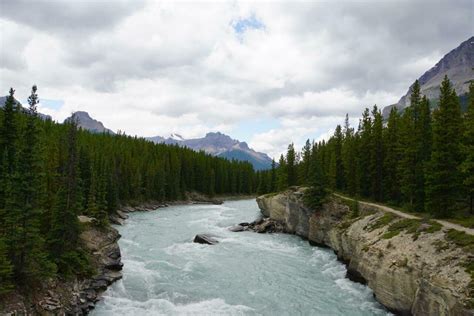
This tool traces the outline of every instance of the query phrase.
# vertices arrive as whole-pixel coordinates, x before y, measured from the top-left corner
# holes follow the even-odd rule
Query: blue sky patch
[[[64,105],[64,101],[63,100],[45,99],[40,98],[40,105],[43,107],[51,109],[58,110]]]
[[[257,119],[253,119],[240,122],[233,130],[230,134],[235,138],[241,141],[250,141],[256,133],[257,134],[267,132],[272,129],[277,129],[280,125],[278,120],[274,118],[259,118]]]
[[[250,17],[244,18],[240,18],[232,22],[232,26],[234,30],[237,35],[240,35],[246,32],[247,30],[252,29],[263,29],[265,25],[252,14]]]

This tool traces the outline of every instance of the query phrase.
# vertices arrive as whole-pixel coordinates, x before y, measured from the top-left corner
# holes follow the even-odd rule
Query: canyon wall
[[[293,188],[285,192],[261,196],[256,200],[263,215],[283,224],[285,232],[295,234],[307,239],[313,244],[331,247],[340,259],[347,264],[349,278],[366,284],[372,289],[377,300],[396,314],[407,315],[474,315],[471,277],[466,268],[473,263],[472,249],[468,250],[456,244],[448,238],[449,231],[440,225],[430,221],[404,219],[373,206],[333,196],[326,202],[320,210],[312,210],[306,207],[303,202],[304,188]]]

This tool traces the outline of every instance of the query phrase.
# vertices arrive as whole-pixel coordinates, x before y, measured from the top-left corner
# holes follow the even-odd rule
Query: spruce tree
[[[371,187],[372,197],[377,201],[382,201],[383,197],[382,185],[384,176],[384,158],[383,135],[383,118],[381,113],[375,105],[372,112],[373,120],[372,132],[371,137],[371,147],[372,151],[371,158],[371,177],[372,189]]]
[[[20,210],[15,217],[17,223],[18,238],[15,243],[15,273],[18,279],[24,282],[39,280],[46,276],[51,276],[55,269],[54,265],[49,261],[45,247],[43,236],[40,235],[40,221],[43,213],[41,206],[42,180],[40,174],[42,173],[39,158],[39,143],[37,123],[37,106],[38,100],[37,87],[33,85],[31,93],[28,99],[29,106],[25,131],[23,135],[24,142],[18,160],[17,180],[15,194],[12,199],[16,200],[15,205],[21,205]]]
[[[80,213],[80,208],[82,203],[80,194],[80,180],[78,176],[77,123],[73,120],[66,124],[67,134],[61,141],[60,147],[62,151],[63,157],[61,163],[59,179],[60,186],[56,196],[56,201],[52,211],[51,228],[48,239],[51,254],[57,266],[60,273],[67,276],[71,276],[84,272],[87,262],[80,248],[79,236],[80,230],[78,219],[77,217]]]
[[[6,192],[11,187],[10,180],[11,182],[11,177],[14,171],[17,147],[17,137],[18,139],[17,131],[18,127],[16,102],[14,96],[15,91],[12,87],[2,109],[3,115],[3,121],[0,138],[0,210],[5,207],[6,197]],[[0,221],[2,220],[3,216],[0,216]]]
[[[319,209],[325,201],[328,194],[328,192],[326,188],[324,175],[322,169],[322,160],[317,146],[313,145],[310,163],[309,176],[309,188],[305,191],[304,196],[304,201],[307,206],[313,209]]]
[[[277,191],[281,191],[285,190],[288,186],[287,166],[283,153],[280,157],[279,161],[279,165],[277,173]]]
[[[7,247],[5,243],[5,238],[2,236],[0,236],[0,298],[5,294],[9,293],[14,287],[12,280],[13,268],[9,260],[7,251]]]
[[[462,179],[459,169],[461,162],[461,146],[462,125],[460,104],[456,94],[449,80],[446,76],[441,84],[439,106],[433,113],[433,124],[432,128],[433,136],[431,159],[429,166],[429,172],[427,176],[427,210],[439,217],[447,217],[452,216],[457,207],[456,201],[459,196],[461,180]]]
[[[399,173],[399,169],[398,165],[401,157],[400,136],[400,132],[399,128],[400,122],[400,116],[396,107],[392,107],[387,123],[387,126],[384,132],[384,140],[386,151],[385,153],[384,166],[385,173],[384,178],[384,195],[387,200],[392,203],[398,204],[401,198]]]
[[[371,192],[371,158],[373,150],[372,149],[373,142],[372,141],[372,120],[370,116],[370,113],[367,107],[363,113],[362,119],[360,123],[358,132],[359,136],[358,161],[358,168],[359,190],[360,195],[365,197],[369,197]]]
[[[345,191],[352,196],[356,194],[357,190],[357,163],[356,159],[357,153],[356,151],[357,141],[356,137],[354,135],[354,129],[350,127],[348,114],[346,114],[344,129],[344,138],[342,152],[342,159],[344,168],[345,186]]]
[[[277,180],[276,167],[276,163],[274,159],[272,159],[270,175],[270,179],[269,192],[275,192],[277,188]]]
[[[294,144],[292,143],[288,146],[288,150],[286,156],[286,160],[287,182],[287,186],[293,186],[297,184],[297,170],[296,166],[297,162],[297,157],[296,152],[294,148]]]
[[[311,150],[311,144],[309,140],[310,139],[307,139],[303,148],[302,149],[301,157],[301,161],[299,165],[299,171],[298,182],[303,185],[306,185],[308,182],[309,166],[310,162]]]
[[[418,81],[415,81],[412,90],[410,98],[411,102],[410,106],[405,109],[401,119],[400,130],[400,138],[402,153],[399,166],[400,184],[402,194],[405,205],[411,210],[424,211],[418,207],[423,204],[418,193],[417,185],[419,182],[419,167],[421,163],[419,155],[419,131],[416,129],[419,128],[420,106],[420,102],[421,98],[420,93],[420,87]]]
[[[342,157],[342,150],[343,140],[344,136],[343,135],[341,126],[337,125],[333,138],[334,140],[334,153],[335,175],[335,189],[339,190],[343,190],[345,186],[345,180],[344,167]]]
[[[467,111],[464,118],[464,131],[462,148],[464,156],[464,160],[461,165],[461,170],[463,174],[463,183],[465,187],[467,192],[469,203],[469,208],[471,215],[474,211],[474,143],[474,81],[471,81],[469,88],[469,93],[468,106]]]
[[[12,269],[13,277],[18,276],[22,267],[21,258],[17,246],[20,241],[22,235],[20,218],[22,210],[22,206],[18,196],[19,191],[21,190],[18,171],[18,157],[21,123],[19,119],[18,107],[14,98],[14,90],[11,88],[3,109],[3,123],[1,133],[1,147],[0,151],[2,156],[0,157],[1,161],[0,196],[0,238],[4,244],[6,254],[6,258],[1,259],[5,267],[5,271]]]

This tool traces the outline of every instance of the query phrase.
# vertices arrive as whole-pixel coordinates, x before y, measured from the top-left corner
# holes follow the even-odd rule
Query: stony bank
[[[283,227],[284,232],[295,234],[307,239],[313,244],[332,248],[340,259],[347,264],[349,279],[367,284],[372,289],[377,300],[389,310],[402,315],[474,315],[472,274],[474,270],[474,243],[473,236],[447,228],[433,221],[402,218],[373,206],[332,196],[320,210],[312,210],[306,207],[303,201],[304,189],[295,187],[278,194],[269,194],[257,198],[257,202],[262,214],[273,222],[272,227]]]

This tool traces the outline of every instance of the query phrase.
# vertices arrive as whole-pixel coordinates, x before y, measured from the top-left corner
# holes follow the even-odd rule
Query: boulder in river
[[[193,242],[197,243],[213,245],[218,243],[218,240],[217,240],[212,236],[208,234],[197,234],[194,239]]]
[[[229,231],[236,232],[240,232],[248,230],[248,225],[246,226],[241,225],[239,224],[240,225],[235,225],[228,228]]]

